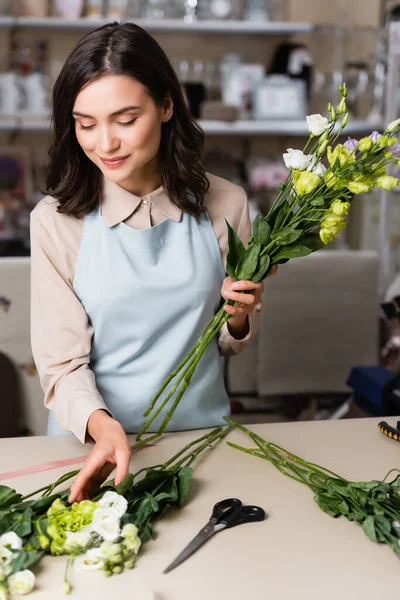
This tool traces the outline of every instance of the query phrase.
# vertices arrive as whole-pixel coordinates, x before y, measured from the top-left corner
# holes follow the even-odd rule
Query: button
[[[141,203],[142,203],[143,206],[147,206],[148,205],[148,201],[145,199],[143,199]]]

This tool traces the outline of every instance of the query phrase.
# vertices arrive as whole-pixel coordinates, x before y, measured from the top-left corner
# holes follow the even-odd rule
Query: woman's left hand
[[[224,305],[224,310],[232,316],[228,322],[229,330],[243,328],[247,321],[247,317],[256,309],[261,309],[261,299],[264,288],[263,282],[255,283],[251,281],[244,280],[234,281],[229,276],[224,279],[221,291],[222,297],[226,300],[232,300],[240,303],[236,307],[228,305]],[[268,276],[269,277],[275,275],[278,266],[274,266]],[[249,293],[240,293],[246,290]]]

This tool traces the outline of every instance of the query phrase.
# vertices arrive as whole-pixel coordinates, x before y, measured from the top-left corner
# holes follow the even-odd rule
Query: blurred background
[[[251,218],[267,212],[275,196],[277,185],[287,177],[281,154],[288,148],[302,148],[308,135],[305,115],[326,112],[326,104],[338,102],[337,85],[344,80],[348,88],[349,123],[345,134],[357,138],[382,130],[382,124],[400,116],[400,2],[387,0],[125,0],[0,0],[0,409],[0,436],[45,434],[47,415],[30,347],[29,332],[30,261],[29,213],[41,198],[45,179],[50,121],[49,108],[52,86],[67,55],[86,32],[112,20],[132,20],[147,29],[166,51],[180,79],[190,110],[206,133],[205,169],[243,186],[249,195]],[[400,370],[400,190],[388,193],[379,191],[355,198],[347,229],[325,250],[281,266],[277,276],[267,281],[258,335],[244,354],[225,360],[224,369],[233,412],[243,422],[338,418],[400,413],[397,375]]]

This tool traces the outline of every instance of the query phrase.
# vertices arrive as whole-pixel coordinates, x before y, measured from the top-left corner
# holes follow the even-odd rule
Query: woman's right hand
[[[96,492],[116,467],[115,484],[120,483],[128,473],[131,454],[131,445],[121,425],[107,413],[103,410],[96,410],[90,416],[87,428],[88,434],[94,439],[95,444],[78,475],[72,484],[69,499],[70,503],[88,499]]]

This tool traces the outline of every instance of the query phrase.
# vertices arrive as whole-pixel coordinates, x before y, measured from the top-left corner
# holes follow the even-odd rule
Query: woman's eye
[[[128,126],[134,124],[137,119],[138,118],[133,118],[133,119],[127,122],[119,122],[118,124],[122,126]]]
[[[89,130],[93,129],[95,125],[85,126],[81,124],[78,125],[80,125],[80,129],[83,130]]]

